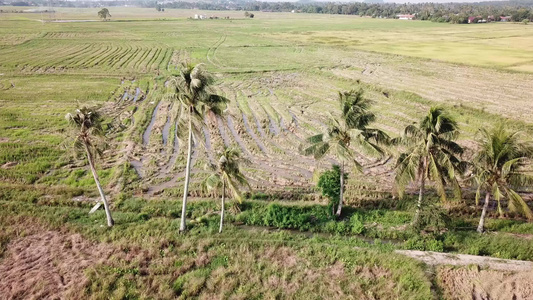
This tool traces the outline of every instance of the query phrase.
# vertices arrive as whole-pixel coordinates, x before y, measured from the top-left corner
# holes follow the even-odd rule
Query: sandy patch
[[[490,270],[480,270],[473,268],[462,268],[442,267],[437,270],[437,279],[443,291],[444,299],[471,299],[475,300],[494,299],[511,299],[520,300],[533,299],[533,272],[521,272],[515,273]]]
[[[68,234],[52,231],[47,231],[17,239],[10,243],[3,259],[0,263],[0,294],[2,299],[74,299],[79,298],[79,294],[87,282],[84,271],[89,266],[104,262],[114,252],[111,247],[101,244],[94,244],[85,240],[78,234]]]

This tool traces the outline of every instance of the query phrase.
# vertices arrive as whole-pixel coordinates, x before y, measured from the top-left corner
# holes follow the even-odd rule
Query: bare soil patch
[[[95,244],[85,240],[78,234],[63,233],[55,231],[46,231],[16,239],[9,244],[4,259],[0,261],[0,293],[3,299],[77,299],[88,281],[83,272],[87,267],[104,262],[114,253],[114,249],[108,245],[100,244]]]
[[[496,299],[513,299],[520,300],[533,299],[533,272],[520,272],[516,273],[492,270],[480,270],[473,268],[464,268],[442,267],[437,270],[437,279],[442,289],[445,299],[471,299],[475,300]]]
[[[0,167],[2,169],[9,169],[14,167],[19,164],[17,163],[19,162],[8,162],[4,164]]]

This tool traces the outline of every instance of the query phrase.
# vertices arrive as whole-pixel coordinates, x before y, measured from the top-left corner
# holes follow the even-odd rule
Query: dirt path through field
[[[96,244],[86,241],[78,234],[68,234],[55,231],[45,231],[14,240],[10,243],[4,259],[0,263],[0,298],[5,299],[74,299],[79,298],[79,294],[87,282],[84,272],[86,267],[104,262],[114,253],[115,249],[103,244]]]
[[[408,256],[425,263],[429,265],[448,265],[459,266],[478,265],[481,267],[487,267],[494,270],[507,271],[533,271],[533,262],[529,261],[513,260],[494,258],[490,257],[461,254],[455,254],[427,251],[409,250],[397,250],[394,252]]]
[[[491,270],[479,270],[475,268],[456,268],[455,267],[439,267],[436,272],[437,283],[442,292],[444,299],[457,300],[471,299],[474,300],[502,300],[506,299],[521,300],[528,300],[533,299],[533,271],[523,272],[511,272]]]

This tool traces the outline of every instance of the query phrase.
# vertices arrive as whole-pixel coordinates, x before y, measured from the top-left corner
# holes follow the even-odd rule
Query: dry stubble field
[[[109,8],[113,16],[111,22],[40,22],[41,14],[0,14],[0,176],[3,188],[32,184],[91,190],[93,182],[82,162],[69,162],[60,146],[64,138],[64,114],[75,109],[78,104],[100,105],[123,124],[123,130],[114,133],[111,148],[102,164],[100,175],[108,190],[116,193],[131,192],[138,196],[172,198],[180,194],[184,175],[185,150],[175,138],[177,107],[163,99],[165,77],[176,71],[175,66],[185,60],[206,64],[207,68],[216,75],[219,92],[232,100],[228,114],[223,118],[206,120],[204,143],[194,148],[193,195],[202,196],[198,184],[203,177],[203,166],[222,145],[236,144],[253,163],[244,170],[256,190],[272,194],[279,198],[314,199],[313,172],[328,167],[335,159],[330,158],[318,163],[311,158],[298,155],[297,148],[304,138],[323,129],[330,114],[336,111],[336,92],[343,90],[363,88],[367,97],[373,99],[378,119],[376,126],[396,137],[405,125],[417,121],[431,105],[440,105],[448,109],[458,120],[464,133],[460,142],[468,146],[477,129],[507,119],[511,126],[532,135],[533,95],[533,54],[529,50],[533,27],[514,24],[457,25],[337,16],[278,13],[257,13],[255,19],[244,19],[242,12],[203,12],[207,15],[230,16],[230,20],[187,20],[198,11],[172,10],[160,14],[152,9],[128,8]],[[365,167],[364,174],[350,176],[347,201],[352,204],[367,199],[380,199],[392,190],[390,164],[381,164],[375,158],[360,157]],[[58,9],[54,17],[63,20],[96,20],[96,9]],[[381,270],[359,270],[372,280]],[[329,272],[336,276],[342,276],[333,264]],[[287,296],[295,287],[287,286],[283,290]],[[71,237],[55,237],[55,233],[48,233],[62,242]]]

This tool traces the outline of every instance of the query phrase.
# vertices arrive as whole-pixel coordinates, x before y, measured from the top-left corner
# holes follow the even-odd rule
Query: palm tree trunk
[[[341,165],[340,172],[340,193],[338,208],[336,214],[336,215],[338,218],[341,214],[343,203],[344,182],[344,160]]]
[[[189,125],[188,148],[188,152],[186,170],[186,174],[185,181],[183,198],[182,205],[181,217],[180,226],[180,232],[184,232],[186,229],[186,208],[188,193],[190,179],[190,175],[192,151],[192,140],[193,136],[192,129],[192,107],[189,107]]]
[[[221,207],[221,213],[220,222],[219,233],[223,232],[222,231],[224,218],[225,210],[225,180],[223,180],[222,198]]]
[[[100,184],[98,176],[96,170],[94,166],[94,163],[92,155],[87,144],[85,144],[85,148],[90,167],[91,171],[102,200],[106,214],[107,222],[108,227],[112,227],[114,225],[114,221],[112,218],[108,203],[104,193],[103,189]]]
[[[484,224],[487,211],[489,205],[490,197],[490,192],[486,192],[485,201],[482,212],[478,227],[477,228],[477,232],[482,233],[484,232]]]
[[[413,221],[413,224],[416,224],[418,221],[422,204],[425,191],[425,183],[426,171],[427,159],[428,158],[424,157],[422,169],[422,171],[420,175],[420,182],[419,195],[417,203],[417,206],[415,214]]]

